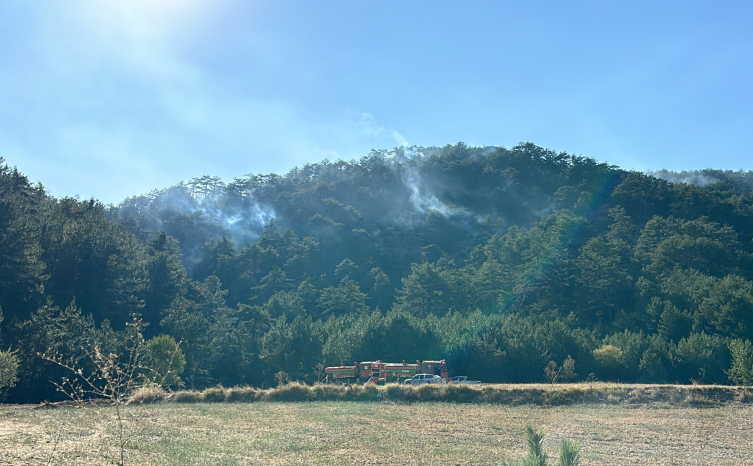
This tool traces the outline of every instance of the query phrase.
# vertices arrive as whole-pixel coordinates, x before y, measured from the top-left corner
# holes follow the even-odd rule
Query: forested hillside
[[[166,334],[178,342],[187,362],[181,378],[186,387],[274,384],[274,374],[282,370],[292,379],[314,382],[316,366],[378,359],[390,361],[446,358],[451,372],[490,382],[540,382],[548,362],[574,358],[577,377],[619,381],[728,383],[753,381],[753,194],[750,173],[716,171],[643,174],[524,143],[513,148],[457,146],[374,151],[359,161],[311,163],[282,175],[247,175],[226,183],[210,175],[107,207],[93,200],[56,199],[0,160],[0,299],[2,326],[0,362],[15,358],[20,363],[15,387],[5,389],[9,401],[26,402],[57,398],[50,379],[58,380],[63,372],[37,355],[43,353],[83,359],[82,349],[96,342],[116,352],[134,312],[144,320],[147,339]]]

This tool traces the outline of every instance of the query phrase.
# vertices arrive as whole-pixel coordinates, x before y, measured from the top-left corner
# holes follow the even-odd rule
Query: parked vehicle
[[[440,377],[440,376],[432,374],[419,374],[404,381],[403,384],[408,385],[415,385],[430,384],[445,383],[445,380]]]
[[[481,381],[473,380],[469,380],[467,376],[453,376],[455,377],[451,377],[448,383],[453,384],[479,384],[480,382]]]

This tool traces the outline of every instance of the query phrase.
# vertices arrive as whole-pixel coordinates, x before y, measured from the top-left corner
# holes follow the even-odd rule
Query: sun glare
[[[135,12],[151,18],[161,18],[179,16],[194,13],[198,10],[209,5],[211,2],[204,0],[131,0],[120,4]]]
[[[106,34],[110,34],[117,31],[140,34],[181,32],[186,29],[191,29],[195,23],[205,17],[208,11],[218,3],[207,0],[136,0],[113,2],[103,2],[91,0],[83,0],[80,5],[85,17],[92,21],[95,28]]]

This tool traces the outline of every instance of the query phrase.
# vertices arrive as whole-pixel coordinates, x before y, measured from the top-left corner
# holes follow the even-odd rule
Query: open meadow
[[[644,465],[648,464],[729,465],[753,464],[753,405],[736,403],[702,407],[656,403],[640,405],[618,404],[578,404],[546,407],[430,402],[351,402],[347,401],[263,402],[249,403],[180,403],[134,404],[123,407],[126,442],[126,464],[139,465],[199,464],[214,465],[262,464],[498,464],[525,456],[524,428],[528,424],[547,430],[546,447],[553,456],[561,439],[566,438],[580,442],[584,465]],[[117,464],[119,454],[114,407],[105,405],[49,408],[6,405],[0,408],[0,464]]]

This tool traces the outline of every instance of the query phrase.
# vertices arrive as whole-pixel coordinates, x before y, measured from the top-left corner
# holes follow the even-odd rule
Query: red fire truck
[[[404,362],[400,363],[385,363],[378,361],[354,362],[353,366],[337,366],[324,368],[329,381],[347,383],[355,383],[400,382],[417,374],[424,373],[440,376],[446,383],[449,379],[445,360],[433,361],[418,361],[414,364]]]

